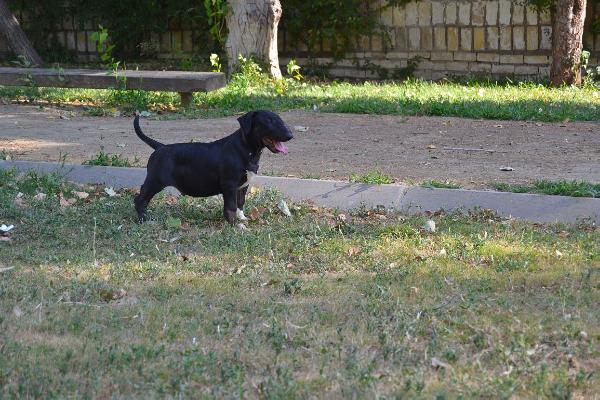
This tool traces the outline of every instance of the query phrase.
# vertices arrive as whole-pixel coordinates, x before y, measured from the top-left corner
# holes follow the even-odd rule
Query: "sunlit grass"
[[[247,110],[264,108],[279,111],[294,109],[313,110],[325,112],[358,113],[397,115],[416,115],[449,116],[509,120],[532,120],[547,121],[588,120],[592,121],[600,119],[600,90],[597,86],[553,88],[540,84],[529,83],[501,84],[490,82],[453,83],[447,82],[437,83],[418,80],[379,83],[309,82],[289,82],[284,92],[278,91],[270,81],[263,79],[253,83],[245,79],[234,79],[225,89],[207,93],[196,93],[194,97],[196,109],[181,111],[188,117],[200,117],[230,115]],[[110,114],[112,108],[120,108],[127,112],[144,109],[170,111],[178,110],[180,97],[175,93],[84,89],[28,88],[15,88],[5,87],[0,90],[0,98],[42,101],[54,103],[67,103],[86,104],[92,115]]]

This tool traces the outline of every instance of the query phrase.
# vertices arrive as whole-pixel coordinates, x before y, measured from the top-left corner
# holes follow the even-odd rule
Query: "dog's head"
[[[287,154],[288,150],[283,142],[287,142],[293,138],[292,132],[289,128],[278,115],[270,111],[262,110],[247,113],[238,118],[242,131],[247,140],[256,144],[261,148],[266,147],[273,153],[282,153]]]

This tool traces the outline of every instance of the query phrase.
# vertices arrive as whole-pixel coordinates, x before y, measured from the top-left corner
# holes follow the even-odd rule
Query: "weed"
[[[454,189],[458,189],[462,187],[458,184],[452,182],[446,181],[430,180],[422,183],[421,184],[422,187],[429,188],[437,188]]]
[[[12,155],[6,150],[4,149],[0,149],[0,160],[8,161],[13,159]]]
[[[209,60],[212,67],[212,72],[221,72],[222,68],[222,67],[219,56],[218,55],[213,53],[213,54],[210,55],[210,60]]]
[[[110,154],[106,153],[101,149],[100,152],[96,155],[90,159],[83,162],[82,165],[101,166],[124,167],[130,167],[134,166],[139,165],[140,161],[138,157],[136,156],[133,161],[132,161],[120,154]]]
[[[362,175],[354,173],[351,174],[349,180],[352,183],[381,184],[390,184],[394,182],[393,178],[379,171],[372,171]]]
[[[297,63],[295,59],[291,59],[286,66],[287,68],[287,72],[289,76],[298,81],[302,80],[304,77],[301,75],[300,70],[301,68]]]
[[[495,189],[501,191],[519,193],[532,193],[552,195],[570,196],[575,197],[600,197],[600,184],[596,184],[582,181],[554,181],[540,180],[531,185],[516,185],[500,183],[494,185]]]

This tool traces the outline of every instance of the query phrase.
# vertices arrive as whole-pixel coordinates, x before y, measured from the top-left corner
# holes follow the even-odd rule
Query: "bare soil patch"
[[[392,176],[397,182],[418,183],[429,180],[452,181],[469,188],[489,188],[494,182],[515,183],[530,183],[538,179],[600,181],[600,123],[588,122],[542,123],[537,122],[478,120],[455,118],[383,116],[292,111],[281,113],[283,119],[294,129],[295,139],[289,144],[290,154],[286,156],[274,155],[265,150],[260,173],[286,176],[345,179],[352,173],[362,174],[376,170]],[[132,118],[90,117],[82,115],[79,111],[18,105],[1,105],[0,110],[0,148],[19,160],[58,161],[63,157],[67,163],[80,163],[93,157],[100,151],[121,154],[131,159],[138,157],[143,166],[152,150],[137,138],[132,127]],[[169,120],[144,119],[141,126],[148,135],[164,143],[196,141],[202,142],[215,140],[229,134],[239,128],[235,117],[194,120],[183,119]],[[513,171],[501,171],[502,167],[511,167]]]

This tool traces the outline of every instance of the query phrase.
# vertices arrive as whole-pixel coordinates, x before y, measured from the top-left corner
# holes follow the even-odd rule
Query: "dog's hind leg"
[[[137,211],[139,222],[144,222],[146,209],[148,205],[152,198],[164,188],[164,186],[150,181],[147,178],[140,190],[140,193],[135,197],[134,202],[136,211]]]

